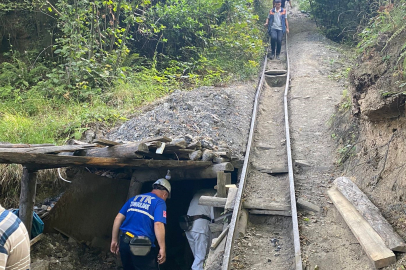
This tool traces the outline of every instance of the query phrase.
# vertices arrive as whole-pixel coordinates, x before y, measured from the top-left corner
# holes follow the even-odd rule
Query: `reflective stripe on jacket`
[[[274,7],[273,9],[270,10],[268,18],[268,34],[271,35],[271,28],[273,24],[274,19],[274,15],[276,11]],[[286,9],[282,8],[281,8],[280,12],[281,16],[281,21],[283,34],[284,33],[286,32]]]

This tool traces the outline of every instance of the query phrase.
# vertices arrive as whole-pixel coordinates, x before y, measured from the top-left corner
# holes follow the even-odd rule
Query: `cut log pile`
[[[339,177],[334,181],[334,185],[328,192],[329,196],[349,227],[376,268],[382,268],[396,262],[394,251],[406,252],[406,244],[402,238],[395,232],[391,226],[382,215],[379,210],[368,198],[349,178],[343,177]]]

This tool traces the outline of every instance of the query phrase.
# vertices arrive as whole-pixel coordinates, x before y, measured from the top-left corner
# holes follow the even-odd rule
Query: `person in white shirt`
[[[203,266],[210,242],[211,234],[209,227],[210,221],[214,216],[213,207],[201,205],[198,204],[200,196],[212,196],[215,194],[215,190],[199,190],[194,196],[190,203],[187,215],[191,216],[196,218],[193,223],[192,229],[186,232],[186,236],[194,256],[194,260],[191,270],[203,270]]]

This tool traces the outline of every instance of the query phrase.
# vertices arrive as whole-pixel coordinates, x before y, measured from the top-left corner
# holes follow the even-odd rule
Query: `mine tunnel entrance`
[[[171,181],[172,191],[171,199],[166,200],[168,217],[167,216],[166,235],[167,257],[166,263],[160,266],[160,269],[171,270],[175,269],[184,270],[190,270],[194,258],[186,237],[184,231],[179,226],[178,220],[181,215],[187,214],[188,208],[194,194],[201,189],[213,189],[216,184],[216,179],[211,179],[209,180],[195,180]],[[141,193],[146,193],[151,191],[152,182],[146,182],[142,188]]]

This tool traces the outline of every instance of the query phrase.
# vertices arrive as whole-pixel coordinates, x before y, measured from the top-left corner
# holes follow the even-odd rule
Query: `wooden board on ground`
[[[30,240],[30,246],[32,246],[42,239],[44,236],[44,234],[42,233],[38,235],[34,238]]]
[[[278,211],[264,210],[260,210],[252,209],[254,210],[249,210],[250,215],[251,214],[258,215],[268,215],[275,216],[273,215],[280,216],[285,216],[289,217],[292,216],[291,212],[289,211]]]
[[[287,71],[285,70],[269,70],[265,71],[265,74],[268,75],[282,75],[287,73]]]
[[[327,191],[330,198],[359,242],[367,255],[372,261],[376,268],[382,268],[396,262],[396,258],[393,252],[385,246],[385,244],[382,239],[354,207],[340,192],[336,187],[334,187]]]
[[[373,228],[381,237],[389,248],[394,251],[406,252],[406,244],[402,238],[394,231],[392,226],[388,222],[382,215],[380,211],[359,188],[356,184],[352,182],[349,178],[343,177],[338,177],[334,182],[337,188],[344,196],[348,201],[352,203],[357,210],[368,222]]]
[[[249,200],[251,201],[247,201],[243,202],[243,207],[246,209],[255,209],[262,210],[281,211],[290,211],[291,209],[290,205],[285,205],[277,203],[271,202],[266,202],[259,200]]]

